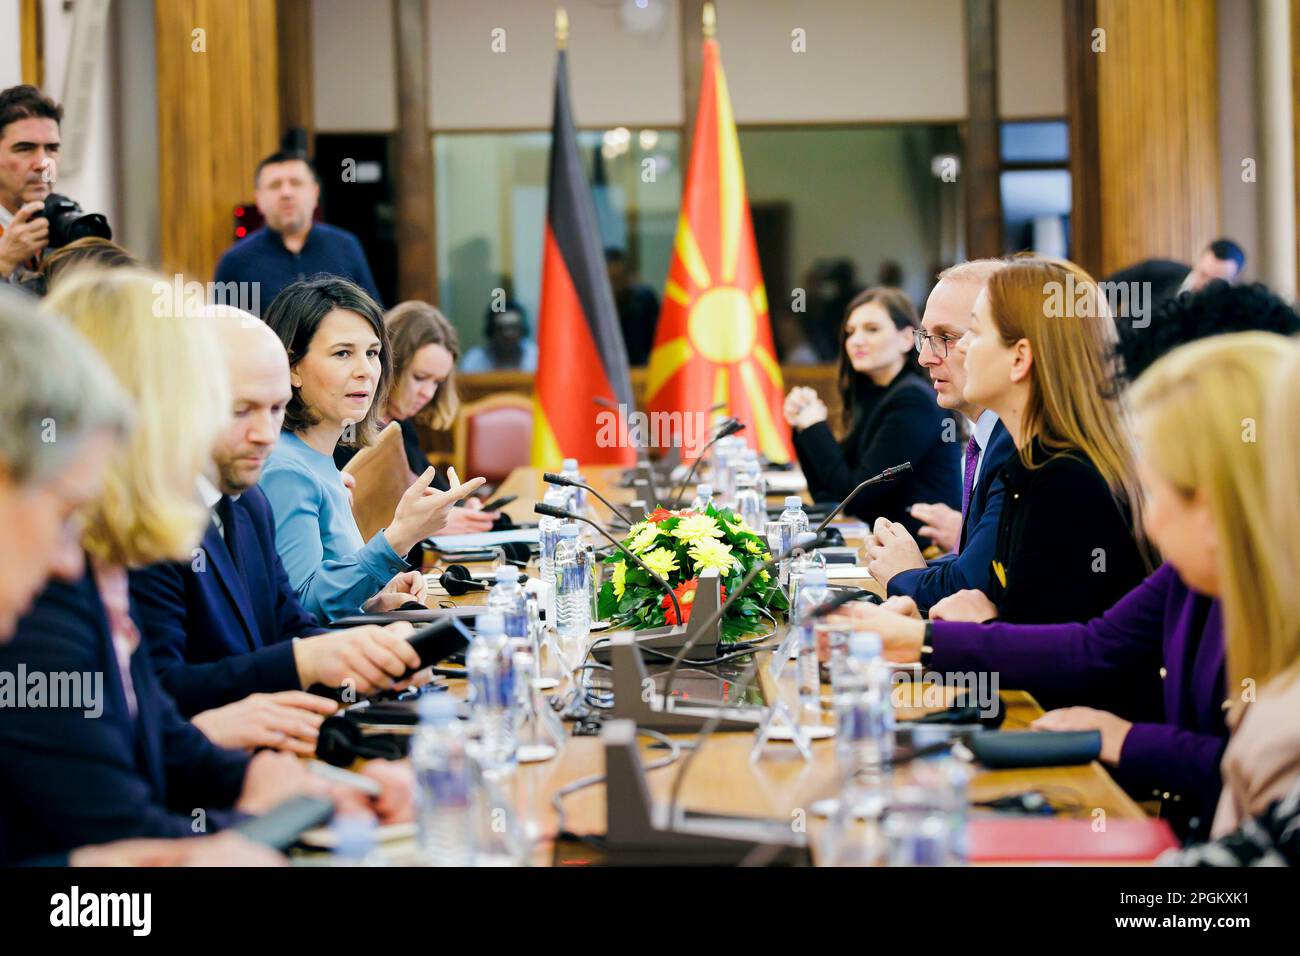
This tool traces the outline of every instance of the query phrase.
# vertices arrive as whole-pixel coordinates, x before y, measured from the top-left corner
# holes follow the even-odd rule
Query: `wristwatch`
[[[934,652],[933,643],[933,623],[927,619],[924,626],[924,632],[923,641],[918,660],[922,669],[928,669]]]

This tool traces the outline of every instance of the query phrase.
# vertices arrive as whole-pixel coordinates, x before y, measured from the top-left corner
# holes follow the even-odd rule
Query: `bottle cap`
[[[333,820],[331,828],[335,836],[337,855],[352,859],[360,859],[369,854],[376,847],[378,823],[375,817],[368,813],[353,813],[338,814]]]
[[[827,578],[825,569],[817,567],[813,567],[804,572],[801,579],[801,587],[825,587],[827,583]]]
[[[712,485],[708,483],[702,483],[697,486],[697,496],[702,497],[711,497],[713,493]]]
[[[797,508],[802,509],[802,500],[800,496],[796,495],[790,495],[785,498],[785,505],[786,509]]]
[[[879,657],[882,651],[882,638],[877,632],[867,632],[859,631],[851,634],[849,641],[849,652],[851,657],[856,658],[868,659]]]
[[[561,526],[559,530],[559,534],[561,538],[578,537],[580,533],[580,529],[576,523],[569,523]]]
[[[495,579],[498,584],[509,584],[518,583],[519,575],[518,569],[511,565],[504,565],[495,569]]]
[[[458,705],[456,699],[446,692],[426,692],[419,697],[417,708],[420,724],[442,724],[458,719]]]
[[[475,631],[478,636],[501,636],[505,634],[504,619],[500,613],[491,612],[477,615]]]
[[[567,472],[572,471],[576,472],[578,469],[578,463],[576,458],[564,458],[562,464],[562,471]]]

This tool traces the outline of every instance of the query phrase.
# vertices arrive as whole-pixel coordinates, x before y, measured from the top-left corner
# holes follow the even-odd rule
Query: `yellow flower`
[[[770,573],[766,570],[762,570],[758,576],[758,580],[764,583],[770,580]]]
[[[735,533],[752,533],[742,515],[735,515],[734,520],[729,523],[731,530]]]
[[[635,554],[640,555],[654,545],[659,535],[659,527],[655,524],[650,524],[640,530],[627,546]]]
[[[628,530],[625,540],[634,537],[648,527],[652,526],[651,522],[644,520],[632,525]]]
[[[675,552],[669,548],[661,547],[641,556],[646,566],[661,577],[665,578],[673,571],[678,569],[677,557]]]
[[[747,539],[744,544],[745,550],[752,554],[757,554],[762,553],[762,548],[754,539]]]
[[[729,546],[711,538],[701,538],[692,544],[688,550],[688,554],[695,563],[699,571],[715,568],[721,571],[729,570],[738,563],[736,559],[732,554]]]
[[[625,590],[625,581],[627,569],[627,565],[624,561],[615,562],[612,577],[613,592],[616,598],[621,599]]]
[[[680,540],[688,544],[693,544],[703,541],[709,541],[722,537],[724,533],[715,519],[706,515],[693,515],[682,519],[670,533]]]

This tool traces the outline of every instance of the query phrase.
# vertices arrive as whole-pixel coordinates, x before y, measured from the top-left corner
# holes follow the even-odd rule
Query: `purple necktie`
[[[964,526],[971,498],[976,470],[979,458],[979,448],[976,438],[972,436],[966,445],[962,497],[962,505],[961,512]],[[953,553],[960,553],[960,537],[957,546]]]

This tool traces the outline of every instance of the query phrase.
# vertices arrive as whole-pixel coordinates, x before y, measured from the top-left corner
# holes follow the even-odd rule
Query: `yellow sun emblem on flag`
[[[789,438],[778,418],[783,387],[780,368],[773,354],[766,293],[761,276],[747,202],[739,144],[724,77],[717,61],[716,47],[706,48],[705,78],[697,134],[700,146],[693,155],[675,235],[673,259],[664,288],[665,304],[646,379],[646,394],[652,409],[696,411],[705,406],[721,406],[721,415],[736,415],[748,423],[758,446],[771,461],[789,460]]]

